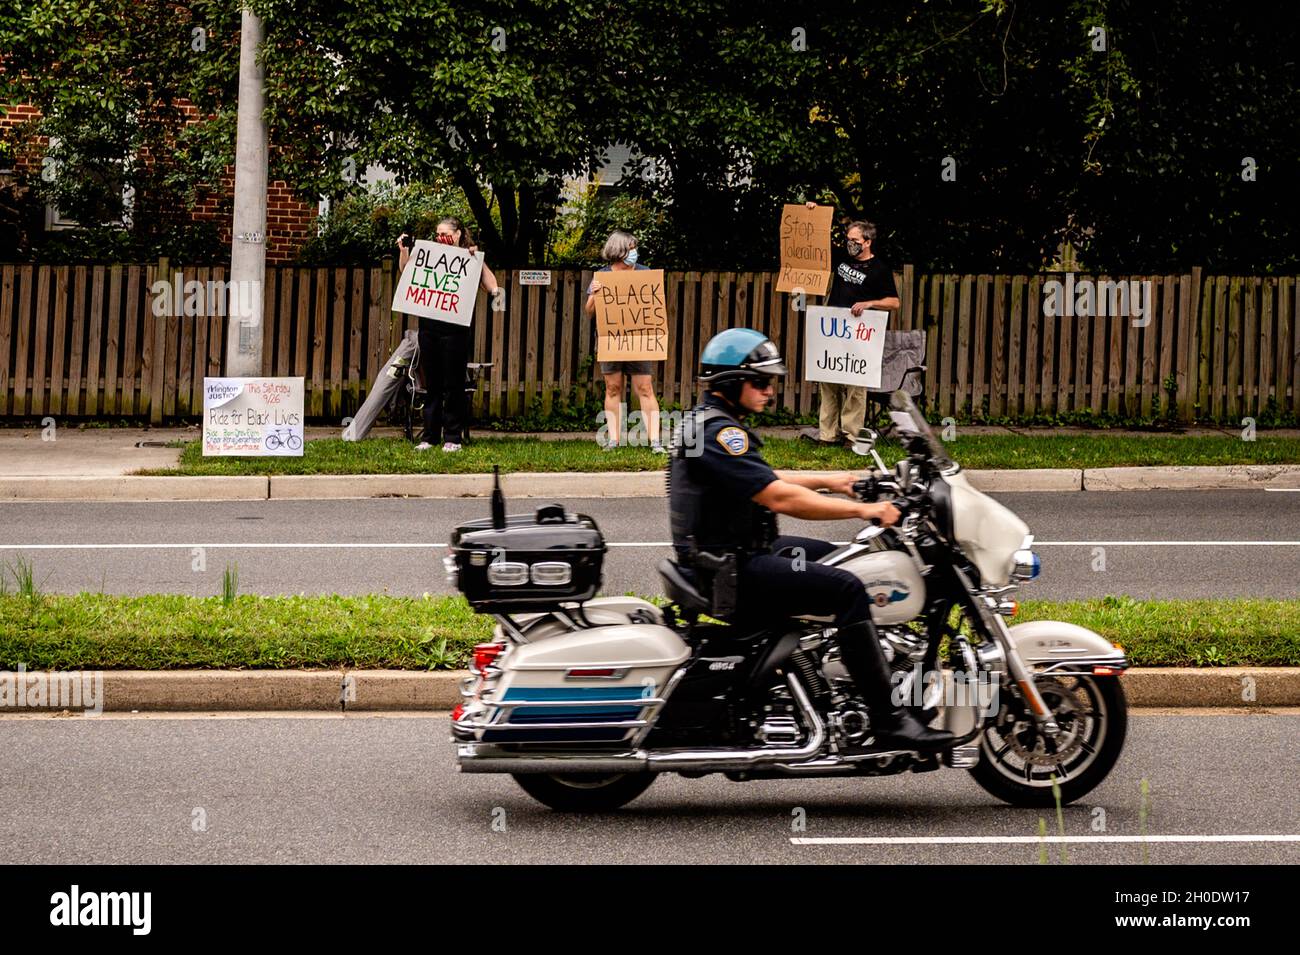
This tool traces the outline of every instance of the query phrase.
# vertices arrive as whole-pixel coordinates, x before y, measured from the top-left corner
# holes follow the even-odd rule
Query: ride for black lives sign
[[[303,456],[304,379],[300,377],[204,377],[203,456],[245,455],[256,456]]]
[[[600,272],[595,276],[600,285],[595,298],[597,326],[597,360],[602,361],[637,361],[644,360],[667,361],[668,323],[664,292],[664,271],[647,269]]]
[[[420,239],[415,244],[397,287],[391,307],[395,311],[463,326],[471,325],[482,270],[483,253]]]
[[[805,332],[805,376],[807,380],[880,388],[884,339],[888,315],[885,311],[865,310],[855,317],[850,309],[814,306],[807,309]]]

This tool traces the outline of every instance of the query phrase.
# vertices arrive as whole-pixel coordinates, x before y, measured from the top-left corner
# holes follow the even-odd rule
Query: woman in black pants
[[[423,419],[424,426],[417,452],[440,446],[444,452],[460,452],[469,420],[468,396],[465,390],[466,372],[472,340],[472,326],[461,326],[431,319],[420,319],[418,333],[421,370],[426,391]],[[476,251],[458,218],[449,216],[437,223],[435,241]],[[480,286],[490,294],[495,294],[498,286],[493,272],[483,264]],[[400,269],[405,269],[410,253],[405,241],[408,236],[404,233],[398,239]]]

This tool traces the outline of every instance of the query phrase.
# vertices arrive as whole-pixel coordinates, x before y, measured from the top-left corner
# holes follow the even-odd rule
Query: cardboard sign
[[[256,377],[252,378],[204,377],[203,456],[303,456],[304,377]]]
[[[529,270],[525,269],[518,272],[518,280],[520,285],[530,285],[549,286],[551,283],[551,270]]]
[[[808,295],[820,296],[826,294],[832,273],[830,238],[833,209],[829,206],[820,206],[810,209],[803,205],[786,204],[783,208],[780,230],[781,254],[781,266],[776,287],[777,292],[792,292],[801,290]]]
[[[884,342],[888,313],[880,310],[865,310],[855,317],[849,308],[836,308],[813,306],[808,308],[805,323],[805,376],[807,380],[862,386],[878,389],[881,382]]]
[[[664,295],[664,271],[647,269],[600,272],[593,278],[602,286],[595,294],[597,329],[597,361],[637,361],[644,360],[665,361],[667,357],[668,335],[667,312]]]
[[[425,240],[417,240],[394,294],[391,310],[462,326],[471,325],[483,264],[483,253]]]

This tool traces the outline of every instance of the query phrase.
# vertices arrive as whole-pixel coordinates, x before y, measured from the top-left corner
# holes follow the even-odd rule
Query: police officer
[[[734,589],[734,609],[728,616],[737,627],[760,627],[773,619],[804,614],[834,617],[843,661],[870,709],[875,747],[918,749],[944,748],[954,742],[952,734],[929,729],[892,698],[889,669],[871,620],[871,601],[861,580],[846,570],[815,563],[835,546],[817,539],[777,535],[776,514],[808,520],[877,519],[888,527],[900,516],[893,504],[847,501],[816,493],[819,489],[852,496],[853,475],[815,476],[774,472],[761,455],[762,440],[742,423],[746,415],[762,411],[775,395],[775,379],[787,372],[776,346],[758,331],[739,328],[725,331],[710,340],[702,353],[700,381],[705,393],[700,403],[686,416],[675,438],[668,472],[672,535],[678,563],[693,573],[702,590],[712,593],[714,607],[725,613]]]

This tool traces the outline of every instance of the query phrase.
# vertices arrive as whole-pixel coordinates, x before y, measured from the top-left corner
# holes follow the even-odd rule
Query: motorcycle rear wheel
[[[1107,776],[1121,753],[1127,730],[1127,703],[1118,677],[1065,677],[1037,676],[1035,683],[1063,731],[1056,741],[1049,742],[1041,736],[1018,698],[1013,705],[1004,703],[997,722],[987,726],[980,736],[980,762],[969,771],[981,787],[1011,805],[1036,808],[1053,807],[1056,802],[1052,789],[1052,775],[1056,776],[1062,806],[1085,796]]]
[[[632,773],[590,774],[512,774],[514,779],[530,796],[554,810],[564,812],[606,812],[620,808],[639,796],[655,781],[655,774],[647,772]]]

